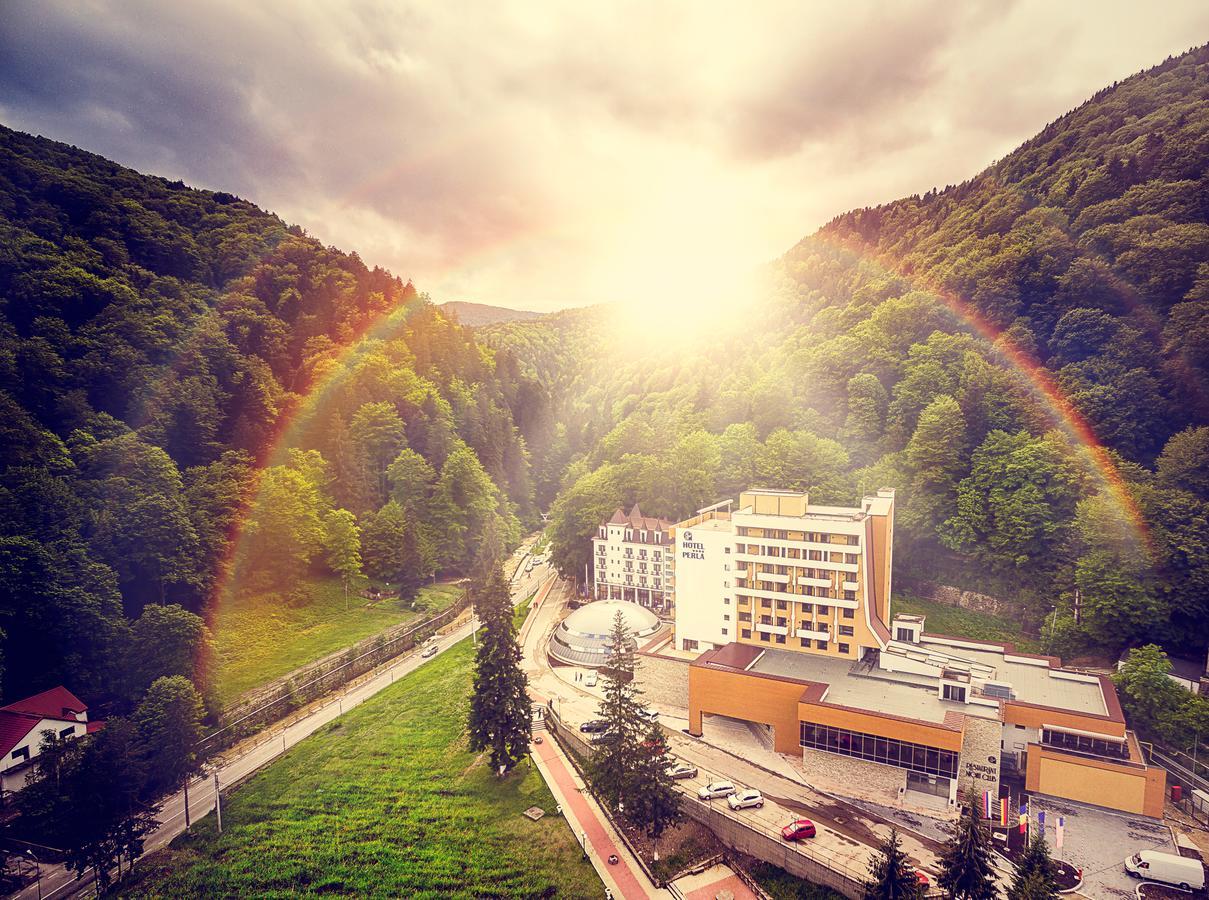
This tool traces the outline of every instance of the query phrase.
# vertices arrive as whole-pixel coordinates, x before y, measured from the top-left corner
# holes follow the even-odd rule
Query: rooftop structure
[[[630,647],[636,647],[638,642],[658,632],[663,625],[655,614],[639,605],[624,601],[603,600],[590,603],[574,611],[561,622],[550,639],[548,651],[551,658],[570,665],[598,667],[607,662],[615,616],[620,612],[630,636]]]
[[[95,731],[101,723],[88,723],[87,706],[65,687],[59,686],[0,708],[0,788],[6,792],[21,790],[31,775],[46,732],[51,732],[61,739],[73,739]]]

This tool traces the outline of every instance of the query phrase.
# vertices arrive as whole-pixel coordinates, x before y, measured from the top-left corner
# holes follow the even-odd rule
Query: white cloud
[[[1209,8],[1198,2],[1168,5],[1161,16],[1132,3],[962,5],[926,0],[890,7],[866,2],[827,7],[780,2],[743,6],[690,3],[500,4],[305,3],[201,5],[64,2],[8,6],[0,30],[0,106],[7,123],[95,150],[136,168],[242,194],[320,237],[409,278],[439,299],[466,299],[544,309],[634,296],[654,300],[706,290],[779,253],[838,212],[963,180],[1107,83],[1180,52],[1209,32]]]

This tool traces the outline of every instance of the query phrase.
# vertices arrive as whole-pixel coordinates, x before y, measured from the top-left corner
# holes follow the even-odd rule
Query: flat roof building
[[[1013,645],[926,634],[924,617],[891,615],[894,491],[883,489],[853,508],[813,506],[803,492],[755,490],[742,493],[737,509],[722,516],[716,507],[672,528],[675,551],[675,638],[678,649],[705,649],[689,669],[689,732],[700,735],[704,716],[720,715],[765,726],[778,752],[800,757],[805,776],[821,788],[920,809],[954,808],[960,793],[979,797],[987,790],[997,799],[1003,778],[1022,778],[1026,790],[1150,816],[1162,815],[1165,771],[1147,764],[1126,723],[1111,679],[1062,667],[1060,659],[1016,652]],[[682,548],[705,558],[682,558]],[[718,534],[716,551],[708,539]]]

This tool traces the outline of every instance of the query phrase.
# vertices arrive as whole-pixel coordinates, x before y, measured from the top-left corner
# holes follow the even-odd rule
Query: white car
[[[761,808],[764,804],[764,799],[759,791],[754,789],[747,789],[740,792],[730,794],[727,798],[727,802],[731,809],[736,810],[748,808]]]
[[[643,709],[639,711],[639,716],[646,721],[652,723],[657,721],[659,717],[658,711],[649,709]]]
[[[424,658],[430,658],[436,655],[439,651],[439,645],[433,644],[425,648],[421,655]]]
[[[704,800],[719,799],[733,795],[736,791],[734,784],[728,781],[714,781],[699,789],[698,794],[699,799]]]
[[[584,682],[585,687],[591,688],[597,686],[598,676],[596,671],[590,671],[585,675]]]

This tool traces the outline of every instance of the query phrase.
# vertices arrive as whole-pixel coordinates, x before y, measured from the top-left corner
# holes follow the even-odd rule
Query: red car
[[[925,873],[919,870],[915,870],[915,873],[917,880],[921,887],[928,887],[930,884],[928,877]]]
[[[783,837],[787,841],[795,841],[816,837],[816,829],[814,823],[808,819],[798,819],[782,828],[781,832]]]

